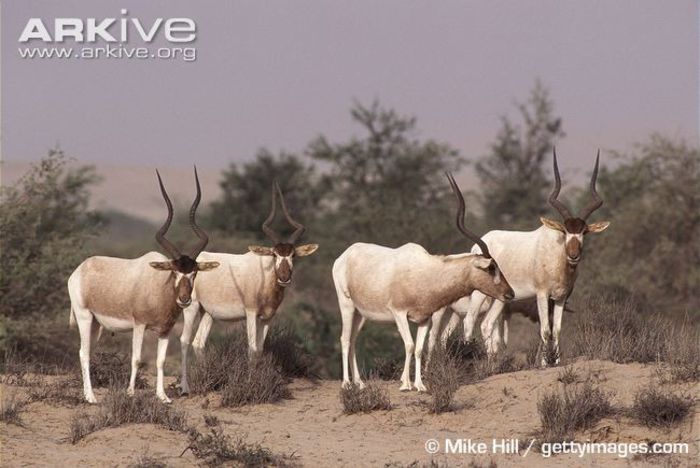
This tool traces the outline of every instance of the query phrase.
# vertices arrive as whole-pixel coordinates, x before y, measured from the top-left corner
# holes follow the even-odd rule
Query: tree
[[[343,143],[330,143],[323,135],[309,145],[307,153],[312,159],[322,162],[328,169],[324,176],[323,187],[328,189],[331,212],[328,226],[332,226],[335,239],[344,244],[361,240],[394,246],[408,241],[423,243],[429,248],[437,242],[444,242],[444,235],[452,226],[454,199],[445,200],[450,190],[443,171],[456,171],[464,161],[455,149],[432,140],[420,141],[412,137],[416,124],[415,118],[400,116],[392,110],[385,109],[375,102],[368,108],[358,103],[351,110],[352,119],[361,126],[365,136],[360,138],[354,137]]]
[[[100,222],[99,216],[89,208],[89,187],[99,180],[93,168],[85,166],[74,169],[66,169],[66,157],[60,149],[50,150],[47,157],[29,170],[27,174],[14,185],[3,190],[1,195],[2,205],[0,209],[0,238],[2,242],[0,286],[0,307],[5,317],[22,318],[34,315],[52,318],[59,310],[68,318],[68,297],[65,285],[68,275],[84,259],[86,241],[97,232]]]
[[[620,161],[620,165],[613,169],[602,168],[597,184],[605,204],[592,215],[597,219],[611,221],[610,227],[596,239],[587,239],[587,266],[579,282],[582,286],[580,293],[612,293],[619,296],[635,295],[639,301],[653,307],[663,306],[663,313],[678,310],[697,316],[700,303],[697,286],[700,281],[700,158],[700,149],[659,135],[652,135],[648,141],[639,145],[632,154],[615,153],[614,157]],[[581,205],[587,201],[588,193],[582,189],[579,201]]]
[[[276,178],[284,194],[285,200],[292,216],[304,224],[311,223],[316,216],[319,204],[320,194],[318,189],[316,172],[314,166],[305,163],[293,154],[281,153],[276,157],[267,150],[261,149],[254,160],[240,167],[233,164],[223,174],[223,179],[220,183],[223,195],[211,204],[210,215],[210,225],[222,232],[262,239],[266,239],[261,229],[262,224],[270,212],[271,204],[271,186]],[[285,223],[279,207],[277,218],[280,233],[291,232],[292,228]]]
[[[532,228],[538,221],[539,217],[547,212],[546,200],[552,185],[545,173],[543,164],[550,161],[552,148],[557,139],[564,136],[561,118],[555,117],[553,110],[553,104],[545,87],[538,80],[526,103],[516,105],[523,124],[515,124],[506,116],[502,117],[502,127],[499,131],[489,153],[477,162],[475,168],[481,184],[483,215],[485,221],[490,228]]]

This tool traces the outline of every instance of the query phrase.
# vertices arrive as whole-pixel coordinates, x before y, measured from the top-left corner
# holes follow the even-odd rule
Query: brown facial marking
[[[279,266],[275,261],[275,270],[278,281],[282,283],[290,283],[292,276],[292,269],[286,259],[282,259],[279,263]],[[287,243],[279,243],[274,246],[273,250],[277,260],[277,257],[286,257],[293,256],[294,252],[294,245]]]
[[[579,218],[569,218],[564,221],[564,225],[568,233],[573,234],[584,234],[587,225],[585,221]]]
[[[192,285],[187,277],[182,276],[177,287],[177,293],[178,301],[183,304],[189,304],[191,301]]]
[[[581,254],[581,244],[579,240],[575,238],[571,238],[566,244],[565,248],[567,256],[572,259],[578,259]]]

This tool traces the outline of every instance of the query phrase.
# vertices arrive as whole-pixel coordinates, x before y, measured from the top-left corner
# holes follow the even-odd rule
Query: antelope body
[[[135,381],[141,354],[142,343],[145,330],[151,330],[158,335],[157,356],[157,395],[163,402],[170,402],[163,388],[163,364],[166,356],[169,333],[177,319],[181,310],[191,302],[191,293],[197,272],[210,270],[218,266],[217,262],[197,263],[189,256],[183,255],[165,237],[173,216],[172,206],[158,173],[159,184],[168,209],[168,218],[156,235],[157,240],[171,256],[171,259],[157,252],[150,252],[136,259],[126,259],[98,256],[89,258],[80,264],[68,279],[68,289],[71,302],[70,323],[77,322],[80,334],[81,344],[79,353],[83,378],[84,396],[88,402],[95,403],[96,399],[91,386],[89,367],[91,344],[98,340],[102,328],[112,331],[124,331],[133,330],[132,353],[132,369],[128,391],[132,395],[135,389]],[[190,212],[190,224],[200,240],[193,257],[205,247],[208,239],[205,233],[195,224],[194,217],[201,193],[195,169],[197,195]]]
[[[198,262],[218,262],[221,267],[198,280],[194,290],[192,304],[184,310],[184,324],[181,339],[181,392],[189,393],[187,377],[187,355],[195,317],[201,312],[202,317],[192,344],[196,353],[201,355],[214,320],[231,321],[246,321],[249,355],[261,352],[271,321],[284,297],[285,289],[291,284],[294,258],[310,255],[317,250],[318,245],[310,244],[299,246],[295,245],[305,230],[304,226],[294,221],[289,214],[279,185],[275,182],[272,189],[272,206],[271,213],[263,224],[263,230],[274,242],[274,247],[250,246],[247,254],[234,254],[203,252],[198,257]],[[292,235],[285,239],[269,227],[275,215],[277,194],[279,194],[283,211],[287,219],[296,229]]]
[[[486,246],[484,254],[466,254],[442,256],[429,254],[422,246],[410,243],[394,249],[373,244],[357,243],[352,245],[333,263],[333,277],[342,318],[341,346],[342,350],[343,386],[350,385],[350,366],[354,383],[363,386],[356,360],[356,340],[359,332],[366,320],[396,323],[405,346],[405,360],[400,390],[411,390],[410,373],[411,354],[415,353],[415,389],[425,391],[421,376],[421,356],[431,317],[448,305],[478,289],[491,296],[506,300],[512,297],[512,290],[496,263],[489,255]],[[457,226],[464,235],[480,243],[480,238],[463,227],[464,201],[455,181],[448,175],[460,205],[457,216]],[[415,346],[409,329],[409,321],[417,323],[418,327]]]
[[[592,200],[582,211],[579,217],[574,217],[568,209],[557,199],[561,186],[555,151],[553,158],[555,187],[549,198],[550,204],[562,214],[563,223],[546,218],[541,218],[542,226],[533,231],[492,231],[483,236],[483,240],[507,277],[515,293],[515,301],[536,298],[540,327],[540,337],[544,345],[548,345],[551,337],[557,364],[559,360],[559,338],[566,301],[572,292],[577,276],[577,267],[582,258],[583,242],[585,234],[602,232],[608,227],[609,221],[587,224],[585,220],[604,203],[595,189],[599,163],[599,154],[596,161],[590,185]],[[502,317],[504,302],[494,299],[481,326],[482,335],[486,341],[487,351],[491,354],[497,352],[501,339],[507,343],[508,325],[508,316]],[[475,322],[487,299],[485,295],[477,291],[468,298],[464,298],[454,305],[456,312],[466,315],[464,322],[465,339],[471,339]],[[445,327],[444,340],[455,324],[454,319]],[[503,317],[503,338],[495,326]],[[553,322],[551,326],[549,322],[550,302],[553,303]],[[481,246],[475,244],[471,251],[476,254],[481,250]],[[547,365],[546,352],[542,354],[542,365]]]

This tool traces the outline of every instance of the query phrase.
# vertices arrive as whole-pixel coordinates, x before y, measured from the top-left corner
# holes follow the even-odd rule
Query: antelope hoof
[[[127,389],[127,395],[133,397],[135,395],[135,391],[133,387],[132,389],[131,387]]]
[[[172,400],[164,393],[160,394],[158,394],[157,397],[165,404],[171,404],[172,402]]]
[[[422,382],[416,382],[414,385],[416,389],[419,393],[427,392],[427,388],[425,386]]]
[[[412,386],[410,382],[404,382],[400,387],[400,391],[403,392],[411,391],[412,390]]]
[[[189,396],[190,392],[189,386],[186,384],[180,386],[179,393],[180,396]]]
[[[96,404],[97,403],[97,399],[95,398],[94,394],[88,394],[90,395],[85,395],[85,399],[88,403],[92,404]]]
[[[341,385],[341,388],[345,390],[349,390],[352,386],[352,383],[349,381],[343,381]]]
[[[360,380],[357,381],[353,383],[361,390],[363,390],[366,386],[364,382]]]

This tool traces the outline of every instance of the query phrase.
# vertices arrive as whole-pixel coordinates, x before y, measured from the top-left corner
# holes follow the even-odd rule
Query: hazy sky
[[[344,139],[358,132],[347,112],[354,99],[367,103],[376,98],[401,113],[416,115],[421,136],[449,142],[469,158],[483,155],[499,127],[499,115],[513,113],[513,102],[524,99],[538,76],[550,90],[567,136],[559,145],[560,156],[569,166],[588,169],[597,149],[624,149],[654,131],[698,141],[698,5],[695,0],[657,1],[566,1],[558,0],[504,1],[326,0],[234,1],[14,1],[2,1],[2,149],[5,160],[36,160],[57,142],[71,155],[85,161],[154,165],[189,165],[194,161],[211,168],[250,158],[259,147],[297,151],[321,132],[333,139]],[[121,7],[145,23],[156,17],[190,16],[197,22],[196,62],[157,60],[30,60],[18,58],[18,38],[28,18],[39,16],[51,23],[54,17],[120,17]]]

